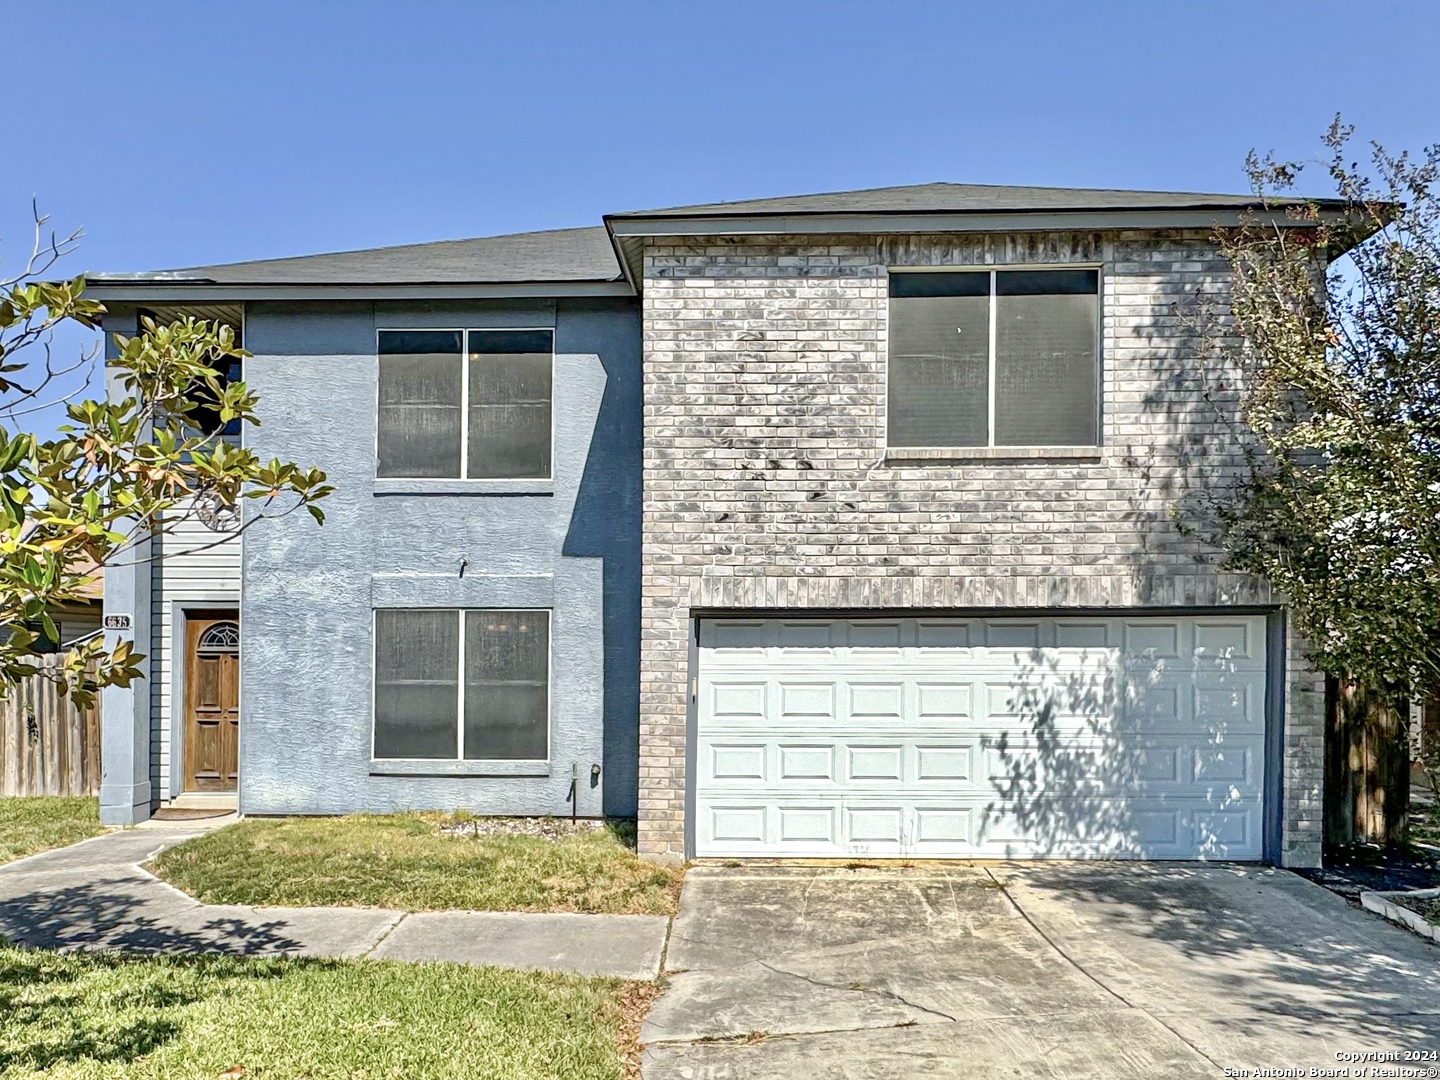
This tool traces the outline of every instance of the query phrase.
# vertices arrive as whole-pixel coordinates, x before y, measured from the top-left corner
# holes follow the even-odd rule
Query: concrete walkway
[[[698,867],[688,873],[667,956],[670,981],[642,1028],[645,1080],[772,1078],[1034,1078],[1110,1080],[1121,1077],[1214,1078],[1229,1069],[1338,1067],[1336,1054],[1380,1050],[1440,1050],[1440,950],[1284,870],[1223,865],[1058,863],[1018,865],[957,864],[857,870],[792,866]]]
[[[202,904],[140,868],[163,849],[200,834],[203,829],[156,826],[113,833],[0,866],[0,936],[28,946],[59,949],[110,949],[143,953],[216,952],[249,956],[369,957],[412,961],[439,960],[563,971],[649,980],[660,971],[670,919],[663,916],[442,912],[408,914],[394,910],[355,908],[276,908]]]

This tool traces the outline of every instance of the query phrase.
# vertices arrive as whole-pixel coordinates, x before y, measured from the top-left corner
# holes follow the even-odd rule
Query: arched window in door
[[[204,631],[196,646],[197,653],[205,655],[237,654],[239,649],[239,630],[238,623],[231,621],[221,621],[213,624]]]

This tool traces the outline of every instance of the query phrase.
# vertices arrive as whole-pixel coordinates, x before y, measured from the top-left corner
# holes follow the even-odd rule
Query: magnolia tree
[[[1394,155],[1373,144],[1363,164],[1348,154],[1351,129],[1336,121],[1325,138],[1328,175],[1342,204],[1291,208],[1295,227],[1277,227],[1260,215],[1218,237],[1232,268],[1231,336],[1221,350],[1246,376],[1242,402],[1254,447],[1246,477],[1237,487],[1210,494],[1200,527],[1226,552],[1233,568],[1265,576],[1284,596],[1320,670],[1398,704],[1428,695],[1440,684],[1440,208],[1435,187],[1440,178],[1440,146],[1418,156]],[[1247,171],[1260,198],[1291,201],[1305,165],[1251,155]],[[1431,781],[1440,793],[1440,746],[1430,749]]]
[[[226,363],[245,356],[230,327],[188,318],[164,326],[145,318],[136,337],[116,337],[119,355],[107,363],[114,389],[108,398],[97,383],[98,349],[57,365],[53,334],[65,323],[95,330],[105,309],[84,295],[85,280],[47,281],[57,262],[76,247],[78,232],[62,240],[45,234],[45,219],[37,214],[32,252],[14,276],[0,279],[0,694],[25,677],[42,673],[85,706],[104,685],[127,685],[139,675],[140,654],[126,640],[108,647],[99,635],[71,649],[59,667],[36,662],[43,640],[59,641],[48,609],[80,598],[104,568],[158,557],[152,539],[175,530],[188,516],[207,511],[207,520],[233,520],[216,544],[268,518],[304,510],[323,523],[320,501],[331,491],[321,470],[257,457],[253,452],[206,431],[220,424],[258,425],[256,397],[242,384],[221,378]],[[49,438],[26,430],[36,417],[62,407],[67,421]]]

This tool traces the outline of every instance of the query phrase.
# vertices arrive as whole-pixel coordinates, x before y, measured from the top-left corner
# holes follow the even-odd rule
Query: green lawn
[[[282,906],[346,905],[387,907],[411,911],[452,909],[565,912],[674,914],[682,871],[645,862],[633,852],[633,827],[613,826],[554,839],[514,834],[459,836],[442,833],[439,826],[452,820],[436,813],[241,821],[163,852],[150,867],[163,879],[206,902]]]
[[[0,1077],[119,1078],[337,1078],[341,1080],[455,1078],[620,1079],[626,1066],[621,1046],[634,1046],[635,995],[648,989],[616,980],[446,964],[284,959],[244,959],[216,956],[129,958],[111,954],[59,954],[0,947]]]
[[[98,799],[91,797],[43,797],[0,797],[0,864],[48,849],[67,845],[104,832],[98,820]]]

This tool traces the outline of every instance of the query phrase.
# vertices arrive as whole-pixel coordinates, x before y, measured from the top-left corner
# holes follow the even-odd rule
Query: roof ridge
[[[846,197],[852,198],[891,192],[914,192],[926,189],[951,189],[962,191],[998,193],[1030,192],[1143,196],[1165,196],[1189,199],[1214,198],[1230,202],[1256,198],[1252,193],[1193,191],[1170,189],[1103,187],[1072,187],[1055,185],[972,183],[949,180],[937,180],[920,183],[880,185],[864,188],[715,200],[705,202],[608,213],[606,219],[662,214],[673,214],[679,211],[743,206],[748,203],[776,203],[825,200]]]

